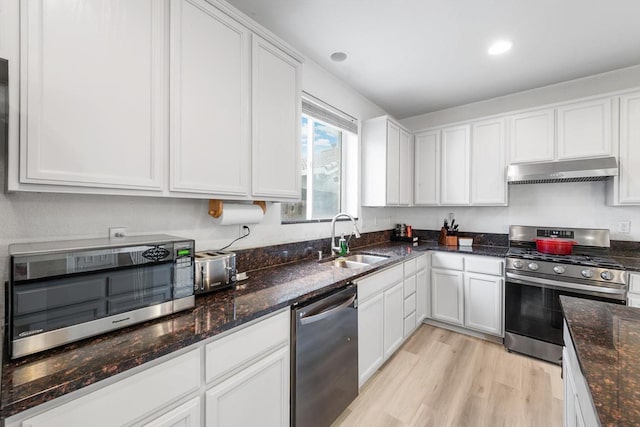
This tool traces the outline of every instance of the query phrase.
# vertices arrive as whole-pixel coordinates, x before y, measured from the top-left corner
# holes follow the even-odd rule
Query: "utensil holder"
[[[447,229],[444,227],[442,227],[440,231],[440,235],[438,240],[438,244],[441,245],[446,245]]]

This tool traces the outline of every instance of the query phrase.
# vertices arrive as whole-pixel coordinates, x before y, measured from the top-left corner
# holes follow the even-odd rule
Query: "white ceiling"
[[[234,5],[397,118],[403,118],[633,65],[640,64],[640,0],[255,0],[227,0]],[[499,38],[509,38],[515,43],[510,53],[496,58],[486,54],[491,42]],[[342,63],[333,63],[328,56],[334,51],[344,51],[350,56]]]

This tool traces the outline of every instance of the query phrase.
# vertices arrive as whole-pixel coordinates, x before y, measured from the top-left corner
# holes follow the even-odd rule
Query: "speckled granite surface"
[[[428,250],[437,250],[493,256],[504,256],[507,247],[479,246],[468,248],[438,246],[437,242],[425,242],[416,247],[404,243],[386,242],[381,244],[360,248],[359,252],[387,255],[389,260],[361,269],[348,269],[333,267],[331,263],[306,260],[263,269],[249,273],[249,279],[239,283],[236,289],[196,297],[196,308],[167,317],[106,334],[35,355],[11,361],[5,356],[2,368],[2,389],[0,397],[0,417],[4,418],[155,359],[297,302],[303,302],[345,285],[349,281]],[[264,256],[264,262],[269,262],[269,256]]]
[[[640,310],[625,306],[571,297],[560,296],[562,307],[577,354],[582,372],[586,379],[602,425],[607,426],[640,426],[640,342]]]

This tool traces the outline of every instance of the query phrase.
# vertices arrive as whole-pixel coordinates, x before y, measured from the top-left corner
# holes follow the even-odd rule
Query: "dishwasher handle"
[[[347,307],[353,303],[357,297],[357,295],[353,295],[346,300],[335,305],[331,306],[326,309],[321,311],[317,314],[307,315],[300,317],[300,321],[301,325],[305,325],[313,323],[327,318],[334,314],[334,313],[343,309]]]

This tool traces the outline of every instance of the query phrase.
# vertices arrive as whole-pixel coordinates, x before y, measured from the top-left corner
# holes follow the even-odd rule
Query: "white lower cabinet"
[[[384,330],[384,297],[382,293],[372,297],[365,302],[360,302],[358,308],[358,351],[359,385],[362,386],[384,362],[384,344],[383,340]]]
[[[562,366],[564,391],[563,395],[564,409],[564,427],[570,427],[599,426],[600,423],[586,380],[581,372],[575,349],[565,323],[563,333],[565,346],[563,350]]]
[[[199,427],[201,424],[201,397],[196,397],[172,410],[160,417],[143,425],[145,427]]]
[[[502,297],[503,279],[499,277],[470,273],[465,273],[464,280],[464,325],[469,328],[495,335],[501,335],[502,331]]]
[[[434,268],[431,272],[432,294],[432,315],[433,319],[440,320],[445,322],[459,325],[463,325],[464,321],[463,314],[463,272],[444,270]]]
[[[27,415],[17,414],[5,420],[4,427],[84,427],[88,425],[99,427],[130,425],[153,427],[181,427],[211,426],[240,427],[249,426],[284,427],[289,425],[290,323],[290,311],[287,309],[227,333],[221,338],[215,338],[193,345],[190,350],[177,356],[168,355],[159,363],[150,361],[150,367],[140,366],[134,374],[121,373],[122,379],[79,397],[65,396],[28,411]]]
[[[289,353],[287,348],[283,348],[253,364],[206,392],[206,427],[236,427],[251,426],[280,427],[289,426]]]
[[[473,256],[451,253],[443,253],[433,252],[431,262],[431,317],[435,320],[463,327],[488,334],[499,336],[503,336],[503,291],[504,285],[503,272],[504,260],[500,258],[481,256]]]
[[[404,310],[403,283],[401,282],[384,292],[384,356],[386,360],[399,348],[403,341],[404,335]]]
[[[386,270],[372,274],[357,280],[359,304],[358,309],[358,356],[359,386],[363,385],[392,354],[400,347],[404,340],[405,317],[404,312],[405,301],[404,294],[403,265],[397,265]]]

